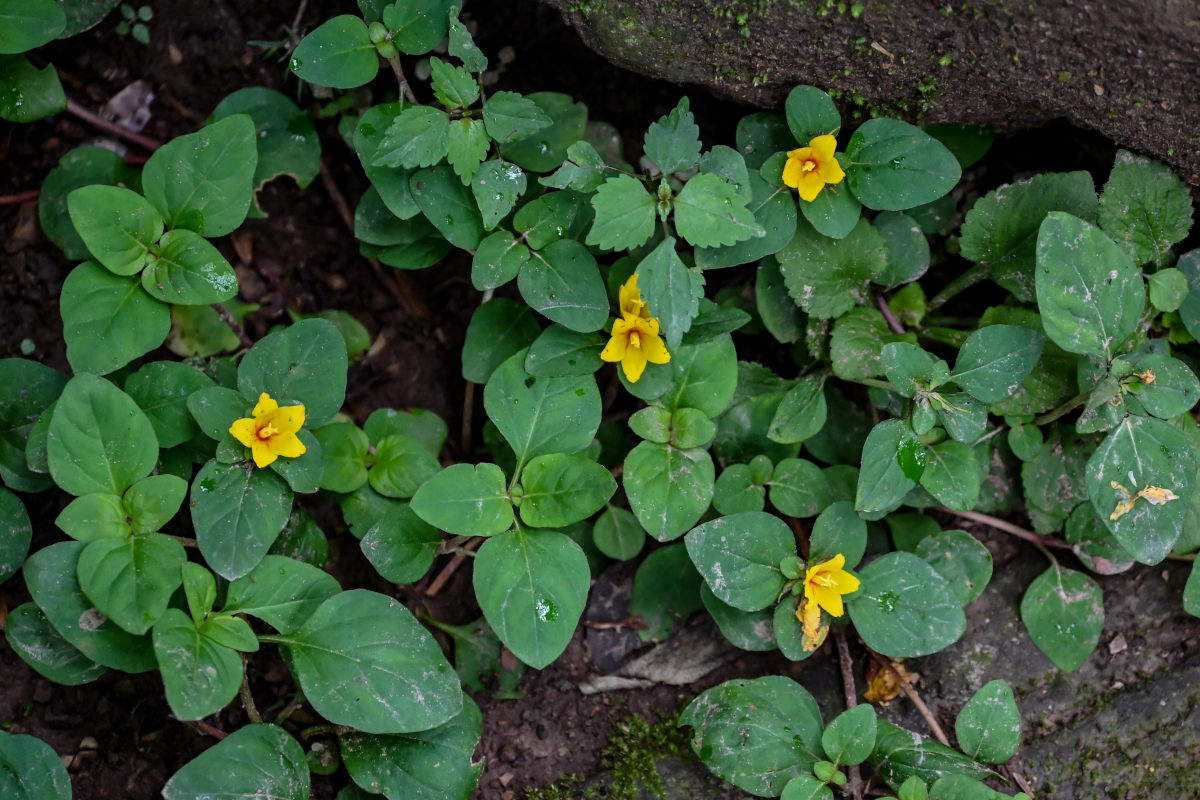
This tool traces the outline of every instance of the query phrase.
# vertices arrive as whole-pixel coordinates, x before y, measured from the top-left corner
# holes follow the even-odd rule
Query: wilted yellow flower
[[[836,139],[833,135],[822,135],[812,139],[807,147],[798,148],[787,153],[787,161],[783,170],[782,179],[785,185],[798,189],[800,197],[807,202],[813,201],[827,184],[836,184],[841,182],[846,175],[835,157]]]
[[[627,379],[632,382],[639,380],[647,363],[663,364],[670,361],[670,355],[659,333],[659,321],[648,313],[648,303],[641,300],[635,273],[619,290],[619,301],[621,316],[614,322],[610,340],[600,355],[605,362],[620,362]]]
[[[803,624],[805,635],[815,640],[818,636],[820,627],[821,608],[837,618],[844,614],[842,595],[853,593],[858,590],[860,583],[859,579],[844,569],[845,555],[837,554],[833,558],[808,568],[803,583],[803,601],[797,611],[797,616]]]
[[[305,410],[303,405],[280,407],[265,391],[252,411],[252,418],[242,418],[232,424],[229,431],[239,442],[251,449],[254,462],[260,468],[268,466],[280,456],[293,458],[305,454],[306,447],[296,434],[304,424]]]
[[[1115,481],[1110,481],[1110,485],[1121,499],[1115,507],[1109,519],[1115,521],[1133,509],[1137,499],[1142,498],[1152,505],[1161,505],[1173,500],[1178,500],[1179,496],[1169,489],[1151,485],[1147,486],[1135,493],[1131,493],[1126,487]]]

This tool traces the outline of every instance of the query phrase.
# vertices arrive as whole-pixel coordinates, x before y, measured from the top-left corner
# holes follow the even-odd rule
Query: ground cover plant
[[[1193,223],[1189,190],[1165,166],[1122,150],[1100,187],[1087,172],[1039,173],[964,203],[955,186],[993,142],[988,130],[872,118],[851,127],[821,88],[796,86],[781,110],[746,114],[729,144],[706,144],[686,97],[631,143],[565,93],[516,93],[484,80],[491,64],[449,1],[364,2],[313,27],[289,55],[288,69],[321,97],[370,184],[352,216],[362,256],[399,270],[426,270],[465,250],[479,303],[464,334],[461,377],[482,389],[481,457],[449,463],[447,419],[420,409],[377,408],[357,420],[343,411],[350,363],[372,345],[362,323],[334,309],[301,315],[254,341],[246,334],[237,271],[211,240],[233,235],[260,210],[255,193],[280,174],[306,187],[321,171],[321,145],[310,117],[290,96],[251,86],[228,95],[197,130],[162,144],[138,169],[100,148],[74,149],[45,180],[38,209],[42,231],[75,263],[58,298],[70,375],[22,357],[0,359],[0,378],[17,389],[0,400],[0,579],[20,574],[31,600],[8,611],[4,634],[15,653],[56,684],[83,685],[109,671],[158,672],[173,716],[196,722],[240,701],[250,721],[184,766],[161,788],[165,798],[310,796],[312,774],[346,771],[339,797],[470,797],[483,765],[474,756],[483,720],[469,693],[494,673],[510,693],[523,665],[545,669],[568,647],[584,612],[595,559],[638,560],[632,605],[646,640],[664,640],[701,609],[736,647],[806,660],[832,636],[840,653],[854,636],[903,684],[899,660],[929,655],[956,642],[993,573],[988,548],[946,520],[983,522],[1033,542],[1048,562],[1020,603],[1027,634],[1060,670],[1078,669],[1097,647],[1105,615],[1098,575],[1185,558],[1200,548],[1194,337],[1200,336],[1200,251],[1181,248]],[[697,757],[717,775],[758,797],[862,797],[864,776],[901,799],[1012,796],[997,770],[1021,744],[1014,692],[1001,681],[984,684],[955,720],[957,748],[897,727],[854,699],[829,721],[796,680],[772,676],[727,681],[696,696],[680,715]],[[442,555],[472,562],[471,587],[484,624],[466,630],[427,620],[455,640],[453,663],[415,613],[389,594],[341,583],[325,569],[330,544],[300,498],[336,503],[362,554],[388,585],[421,581]],[[24,123],[66,108],[65,94],[22,54],[72,30],[72,3],[0,3],[16,22],[6,31],[1,116]],[[51,748],[25,735],[0,734],[5,797],[70,797],[69,778]],[[245,675],[246,654],[274,646],[295,688],[287,706],[260,713]],[[37,537],[24,504],[44,492],[56,498],[58,537]],[[397,79],[388,99],[371,105],[354,93],[385,66]],[[998,286],[988,306],[956,308],[963,291],[985,280]],[[1200,579],[1194,571],[1180,602],[1200,616]],[[1023,509],[1033,530],[998,519]],[[180,359],[155,358],[165,342]]]

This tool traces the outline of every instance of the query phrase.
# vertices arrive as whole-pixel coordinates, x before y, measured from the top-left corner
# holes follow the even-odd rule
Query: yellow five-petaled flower
[[[797,611],[797,616],[803,624],[805,634],[811,638],[817,638],[820,627],[821,608],[836,617],[843,616],[844,610],[842,596],[857,591],[860,584],[859,579],[844,569],[846,560],[843,554],[837,554],[831,559],[809,567],[806,572],[803,585],[803,601]]]
[[[670,355],[659,333],[659,321],[648,313],[648,303],[641,300],[637,282],[637,275],[633,274],[619,290],[619,303],[621,315],[613,324],[610,340],[602,352],[600,357],[607,362],[620,362],[626,377],[630,382],[639,381],[647,363],[663,364],[669,362]]]
[[[304,424],[305,410],[303,405],[281,407],[265,391],[260,397],[252,412],[252,418],[237,419],[228,430],[239,442],[251,449],[254,462],[260,468],[268,466],[280,456],[292,458],[302,455],[306,452],[306,447],[296,434]]]
[[[787,161],[783,170],[782,179],[785,185],[797,189],[801,198],[808,202],[813,201],[827,184],[836,184],[841,182],[846,175],[835,157],[836,139],[833,135],[821,135],[812,139],[807,146],[787,152]]]

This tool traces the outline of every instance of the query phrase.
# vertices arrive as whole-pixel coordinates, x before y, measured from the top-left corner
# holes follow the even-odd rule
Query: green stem
[[[960,348],[966,340],[969,334],[959,330],[943,327],[930,327],[928,328],[923,328],[918,334],[920,338],[925,339],[956,348]]]
[[[1037,426],[1042,426],[1054,421],[1080,406],[1084,405],[1090,395],[1090,392],[1083,392],[1047,413],[1034,419],[1033,424]]]
[[[866,386],[882,389],[888,391],[895,391],[895,387],[890,382],[872,378],[863,378],[859,379],[843,379]]]
[[[988,268],[981,263],[975,263],[955,279],[945,286],[946,287],[927,303],[927,310],[931,311],[943,305],[955,296],[981,281],[987,278]]]

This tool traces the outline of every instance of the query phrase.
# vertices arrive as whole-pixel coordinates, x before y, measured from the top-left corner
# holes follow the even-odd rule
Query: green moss
[[[577,774],[570,774],[561,777],[548,786],[530,789],[526,791],[525,800],[591,800],[595,795],[595,791],[591,789],[587,790],[581,799],[577,792],[584,780],[584,776]]]
[[[655,763],[657,759],[686,752],[687,734],[678,727],[678,714],[672,714],[652,725],[644,717],[633,715],[615,723],[608,744],[601,752],[602,764],[612,769],[614,777],[608,800],[632,800],[641,785],[658,797],[664,797],[666,789]]]

